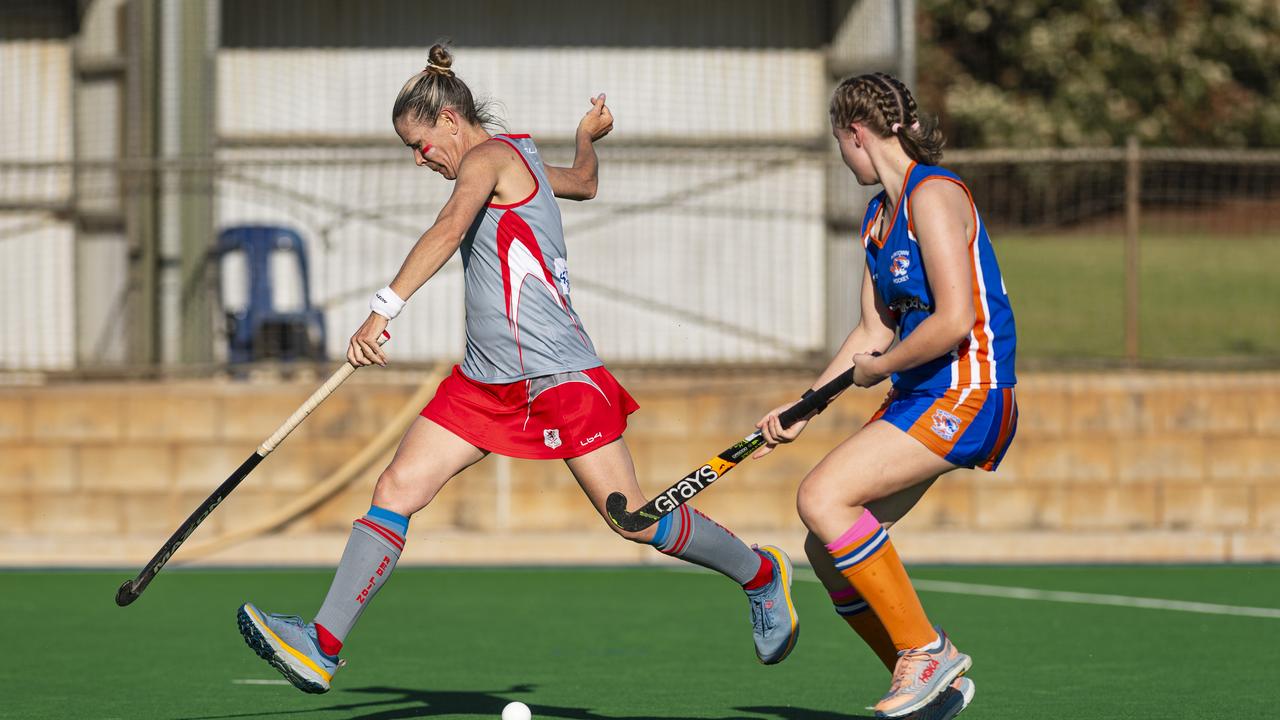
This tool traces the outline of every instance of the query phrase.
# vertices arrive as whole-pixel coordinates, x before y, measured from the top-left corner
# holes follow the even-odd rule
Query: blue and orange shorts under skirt
[[[1013,387],[995,388],[982,387],[935,390],[891,391],[881,407],[867,423],[883,420],[902,430],[948,462],[961,467],[974,467],[989,471],[997,469],[1016,433],[1018,413],[1015,391]]]

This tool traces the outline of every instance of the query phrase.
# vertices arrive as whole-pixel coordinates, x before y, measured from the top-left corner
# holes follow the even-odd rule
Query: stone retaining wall
[[[895,531],[896,542],[910,561],[1003,562],[1280,561],[1280,373],[1113,373],[1109,374],[1028,374],[1018,389],[1021,418],[1017,439],[999,472],[958,471],[943,478]],[[138,565],[314,388],[316,383],[242,383],[211,381],[0,388],[0,565]],[[406,560],[416,562],[662,562],[656,552],[613,539],[561,463],[517,461],[491,457],[457,477],[412,524]],[[675,377],[623,373],[620,377],[642,404],[626,434],[645,490],[660,490],[747,432],[761,412],[794,396],[809,378],[795,374],[685,374]],[[188,541],[193,545],[272,513],[363,448],[412,393],[413,385],[383,382],[372,372],[345,385],[293,434]],[[882,390],[847,392],[798,442],[760,461],[747,461],[699,499],[699,508],[751,541],[778,542],[798,553],[803,533],[794,510],[794,489],[807,470],[880,405]],[[279,532],[220,552],[205,563],[331,563],[336,560],[352,518],[363,512],[384,457],[335,498]]]

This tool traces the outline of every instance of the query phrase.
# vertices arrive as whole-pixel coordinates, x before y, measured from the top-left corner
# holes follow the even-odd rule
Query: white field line
[[[282,679],[231,679],[232,684],[249,685],[290,685],[289,681]]]
[[[1117,595],[1045,590],[1040,589],[921,579],[911,581],[918,590],[964,595],[997,597],[1011,599],[1032,600],[1178,611],[1206,614],[1280,619],[1280,608],[1270,608],[1230,605]],[[794,578],[800,581],[819,582],[818,578],[808,568],[796,568]],[[700,568],[683,566],[668,567],[671,572],[689,572],[700,573],[709,571]]]
[[[1207,614],[1280,619],[1280,609],[1242,606],[1117,595],[1059,591],[935,580],[920,579],[912,581],[916,588],[926,591],[966,595],[986,596],[1016,599],[1167,610]]]

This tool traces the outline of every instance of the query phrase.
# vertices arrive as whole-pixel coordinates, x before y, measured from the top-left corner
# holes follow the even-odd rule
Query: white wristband
[[[370,310],[390,320],[395,318],[404,308],[406,301],[401,298],[388,286],[374,293],[370,300]]]

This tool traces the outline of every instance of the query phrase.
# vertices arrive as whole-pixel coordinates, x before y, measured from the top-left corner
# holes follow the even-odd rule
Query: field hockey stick
[[[620,492],[611,493],[606,500],[606,511],[612,522],[625,531],[637,532],[647,528],[691,499],[729,471],[766,442],[761,431],[757,430],[726,450],[713,457],[634,512],[627,512],[626,497]],[[851,368],[798,401],[778,416],[784,430],[812,413],[821,411],[837,395],[853,384],[853,369]]]
[[[357,368],[348,361],[336,371],[194,511],[171,536],[134,579],[126,580],[116,592],[116,604],[122,607],[127,606],[137,599],[182,544],[227,496],[313,411],[347,379]],[[384,331],[377,344],[382,345],[390,339],[390,334]]]

